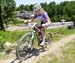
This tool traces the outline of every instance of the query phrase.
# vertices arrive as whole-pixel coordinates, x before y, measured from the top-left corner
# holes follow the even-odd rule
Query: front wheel
[[[43,51],[44,50],[49,50],[51,46],[52,36],[53,35],[49,32],[47,32],[44,37],[45,44],[42,46]]]
[[[26,59],[29,55],[30,50],[31,52],[32,43],[33,39],[32,41],[32,34],[28,33],[30,34],[26,34],[23,36],[21,38],[18,42],[16,49],[16,55],[17,59],[21,60],[22,61]]]

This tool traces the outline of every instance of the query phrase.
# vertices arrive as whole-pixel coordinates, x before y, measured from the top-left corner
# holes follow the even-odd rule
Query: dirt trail
[[[50,50],[43,52],[39,53],[39,55],[35,56],[35,55],[30,58],[29,57],[26,61],[20,62],[18,61],[20,60],[15,60],[15,58],[13,59],[4,60],[0,61],[0,63],[37,63],[37,60],[38,62],[40,58],[44,56],[52,53],[57,54],[55,55],[59,54],[57,51],[61,49],[60,48],[66,44],[67,43],[72,42],[70,41],[75,41],[75,34],[73,35],[72,35],[65,37],[61,39],[57,42],[52,44],[51,48],[50,49]],[[62,54],[58,55],[60,56]],[[56,53],[55,53],[55,52],[56,52]]]
[[[23,31],[28,28],[24,26],[11,26],[9,27],[5,30],[10,31]]]

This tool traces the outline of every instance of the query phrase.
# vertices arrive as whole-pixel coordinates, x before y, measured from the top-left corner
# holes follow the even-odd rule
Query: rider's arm
[[[43,28],[44,26],[48,26],[52,23],[51,22],[50,18],[46,19],[47,22],[44,24],[42,24]]]
[[[41,25],[43,26],[49,26],[51,24],[51,20],[46,12],[45,11],[44,15],[43,15],[47,22],[44,24]]]
[[[34,18],[30,18],[32,19],[28,22],[33,22],[34,20]]]
[[[35,17],[36,18],[38,17],[35,15],[30,18],[32,19],[25,21],[29,23],[30,23],[34,21]]]

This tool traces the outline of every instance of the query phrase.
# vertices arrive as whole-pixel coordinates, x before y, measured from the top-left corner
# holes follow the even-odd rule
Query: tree
[[[25,8],[26,7],[22,4],[21,4],[18,9],[19,10],[24,10]]]
[[[71,20],[74,21],[74,27],[75,25],[75,15],[72,15]]]
[[[5,2],[4,7],[4,11],[6,16],[8,17],[12,17],[14,15],[16,4],[14,0],[5,0],[4,4]]]
[[[35,5],[31,4],[30,7],[30,11],[33,11],[33,6]]]
[[[54,17],[52,16],[57,15],[57,6],[55,2],[51,2],[50,4],[49,2],[48,9],[48,13],[50,17]]]
[[[2,5],[2,0],[0,2],[0,30],[5,30],[3,23],[2,14],[2,7],[1,9]]]
[[[74,17],[75,19],[74,15],[75,17],[75,1],[65,1],[63,2],[59,3],[61,4],[57,4],[54,2],[50,2],[48,5],[45,1],[45,3],[41,3],[41,5],[43,8],[48,14],[52,21],[57,22],[55,21],[60,21],[61,19],[65,19],[66,21],[71,20],[75,20]],[[24,5],[24,10],[31,11],[33,10],[33,5],[32,4],[30,5]],[[21,8],[20,10],[22,10]],[[19,8],[20,8],[20,7],[19,6]]]
[[[13,17],[15,12],[15,7],[16,7],[16,4],[14,0],[1,0],[1,3],[0,3],[1,5],[0,4],[1,12],[0,13],[1,13],[1,17],[0,18],[1,21],[0,22],[3,22],[1,23],[2,26],[0,26],[2,31],[4,28],[3,24],[4,24],[4,20],[7,26],[8,19],[7,21],[5,21],[6,19]],[[2,26],[3,26],[3,27]]]
[[[25,10],[30,11],[30,7],[31,6],[27,5],[25,6]]]

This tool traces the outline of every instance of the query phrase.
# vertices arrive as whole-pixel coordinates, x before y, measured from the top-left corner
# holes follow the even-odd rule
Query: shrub
[[[25,32],[26,34],[25,30],[24,32],[19,31],[9,32],[11,31],[7,31],[3,32],[5,31],[0,31],[0,49],[4,43],[8,41],[9,42],[14,42],[18,40]]]
[[[74,21],[74,27],[75,25],[75,15],[72,15],[71,20]]]

